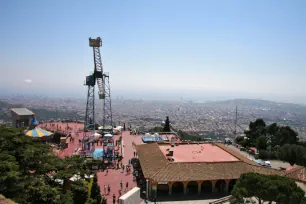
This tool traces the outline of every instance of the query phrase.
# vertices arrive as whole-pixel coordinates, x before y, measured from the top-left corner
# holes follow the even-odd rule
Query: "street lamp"
[[[149,195],[149,181],[150,180],[146,179],[146,199],[148,199]]]

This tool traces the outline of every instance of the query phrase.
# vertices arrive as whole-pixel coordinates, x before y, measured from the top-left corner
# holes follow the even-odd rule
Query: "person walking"
[[[113,195],[113,204],[117,203],[116,202],[116,197],[114,193]]]
[[[123,181],[121,180],[120,185],[122,191],[123,185]]]
[[[106,185],[104,185],[104,194],[106,194],[106,189],[107,189]]]
[[[128,182],[126,182],[126,190],[128,190]]]
[[[111,190],[111,187],[108,183],[108,196]]]

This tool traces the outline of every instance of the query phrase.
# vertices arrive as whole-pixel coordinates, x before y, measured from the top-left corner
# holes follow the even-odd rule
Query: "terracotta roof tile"
[[[257,163],[247,158],[234,150],[233,150],[225,145],[220,143],[215,143],[216,146],[217,144],[217,146],[231,154],[241,161],[245,162],[245,163],[257,166],[260,166]]]
[[[298,166],[300,167],[297,167],[289,171],[290,172],[285,172],[285,175],[288,177],[297,181],[300,181],[306,183],[306,168],[301,166],[302,167]]]
[[[252,170],[252,172],[268,175],[278,175],[282,176],[286,175],[284,173],[284,171],[274,169],[260,166],[256,165],[257,166],[251,165],[249,165]]]
[[[218,146],[231,154],[241,160],[240,161],[230,162],[169,162],[163,154],[159,148],[158,144],[155,143],[151,144],[136,145],[136,149],[139,156],[139,160],[145,177],[150,178],[157,182],[162,181],[188,181],[203,180],[226,179],[238,179],[241,174],[249,172],[255,172],[269,175],[274,174],[280,175],[284,175],[283,171],[276,170],[269,168],[262,167],[242,156],[238,155],[239,153],[235,152],[232,150],[219,144]]]
[[[232,162],[208,163],[202,162],[200,163],[171,163],[165,167],[152,177],[153,180],[158,181],[184,181],[205,180],[224,179],[228,179],[239,178],[240,174],[243,173],[248,172],[249,168],[245,163],[241,162]]]
[[[143,173],[146,178],[149,178],[162,168],[166,166],[169,162],[168,161],[163,154],[156,143],[151,143],[153,144],[147,144],[137,145],[136,147],[137,153],[139,158]]]

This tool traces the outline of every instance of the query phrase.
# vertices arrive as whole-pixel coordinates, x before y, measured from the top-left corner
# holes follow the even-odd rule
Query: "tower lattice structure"
[[[100,47],[102,47],[102,39],[99,37],[95,39],[89,38],[89,46],[93,48],[94,66],[94,73],[86,77],[86,81],[85,85],[88,86],[87,98],[85,114],[84,127],[84,133],[82,142],[82,146],[83,152],[87,155],[94,150],[94,140],[96,125],[97,124],[95,116],[95,84],[98,88],[98,95],[100,100],[103,100],[103,129],[102,133],[105,134],[105,127],[109,125],[109,129],[108,133],[113,134],[113,128],[111,100],[110,88],[109,79],[109,73],[103,73],[103,68],[102,59],[100,51]]]
[[[103,113],[103,134],[108,133],[113,134],[113,123],[112,116],[113,118],[112,111],[111,92],[110,87],[109,77],[109,73],[105,73],[103,74],[104,84],[104,94]]]

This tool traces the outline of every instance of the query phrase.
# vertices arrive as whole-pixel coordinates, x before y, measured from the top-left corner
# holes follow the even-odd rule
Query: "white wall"
[[[305,184],[301,182],[296,182],[297,185],[306,193],[306,184]],[[306,194],[304,195],[306,196]]]
[[[136,187],[135,187],[129,191],[125,194],[120,197],[119,200],[119,204],[140,204],[141,201],[140,196],[140,188]]]

